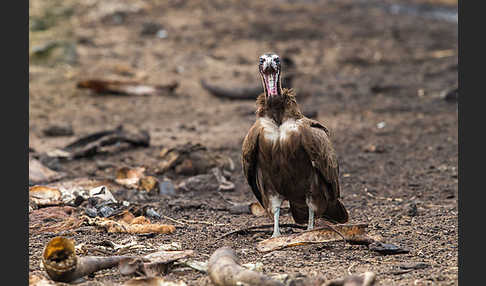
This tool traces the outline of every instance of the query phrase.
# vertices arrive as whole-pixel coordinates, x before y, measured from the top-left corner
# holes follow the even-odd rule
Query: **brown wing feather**
[[[258,140],[260,132],[260,127],[257,121],[250,129],[243,142],[242,149],[242,162],[244,174],[255,196],[258,200],[263,207],[263,204],[262,192],[259,190],[257,180],[257,170],[258,158],[257,154],[258,150]]]
[[[303,145],[311,160],[315,168],[319,171],[323,178],[331,187],[330,193],[327,195],[331,201],[340,197],[339,172],[339,167],[336,154],[329,137],[329,131],[323,124],[318,121],[306,118],[302,122],[310,128],[304,128],[305,132],[303,132]]]

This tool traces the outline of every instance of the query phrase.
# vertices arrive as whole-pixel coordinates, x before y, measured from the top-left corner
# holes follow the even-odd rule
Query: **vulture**
[[[264,91],[258,96],[257,101],[256,121],[249,130],[243,141],[242,148],[242,163],[244,174],[250,187],[258,201],[264,208],[267,213],[274,221],[273,233],[272,237],[280,236],[279,219],[281,205],[284,200],[288,200],[292,217],[297,224],[307,224],[307,229],[311,230],[314,226],[314,219],[318,217],[334,223],[344,223],[348,221],[348,213],[340,198],[339,167],[335,151],[330,140],[329,131],[321,122],[305,117],[300,110],[295,97],[295,92],[291,89],[281,88],[281,63],[278,55],[271,53],[262,55],[259,59],[259,71]]]

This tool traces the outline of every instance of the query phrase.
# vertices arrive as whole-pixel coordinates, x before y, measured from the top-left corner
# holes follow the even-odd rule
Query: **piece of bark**
[[[342,234],[346,241],[369,244],[373,241],[366,233],[367,224],[338,224],[336,225],[332,225],[333,230],[329,227],[318,228],[311,230],[286,236],[282,235],[282,236],[272,238],[259,242],[256,249],[261,252],[267,252],[293,246],[317,243],[325,243],[337,241],[342,241],[343,239],[340,234]]]
[[[98,132],[85,136],[64,147],[65,151],[70,152],[70,158],[90,157],[100,153],[115,153],[128,148],[139,147],[149,147],[150,138],[149,133],[143,130],[139,131],[131,131],[127,130],[122,126],[116,127],[116,129]]]
[[[186,258],[194,254],[194,250],[176,251],[165,251],[165,250],[148,254],[142,257],[133,258],[122,260],[119,265],[119,270],[122,275],[138,274],[143,276],[152,277],[167,274],[172,263],[180,259]]]
[[[208,273],[211,280],[216,286],[233,286],[242,285],[265,286],[283,286],[284,284],[278,281],[276,281],[265,275],[242,267],[239,259],[231,248],[227,247],[221,247],[214,252],[211,256],[208,263]]]
[[[168,84],[164,85],[156,85],[144,84],[137,82],[131,82],[127,81],[125,82],[116,80],[92,79],[77,82],[77,87],[80,88],[90,89],[99,94],[107,94],[130,95],[157,95],[172,94],[178,86],[178,82],[172,82]]]
[[[376,274],[372,272],[366,272],[360,275],[352,275],[339,279],[331,280],[321,285],[323,286],[371,286],[375,284],[376,278]]]

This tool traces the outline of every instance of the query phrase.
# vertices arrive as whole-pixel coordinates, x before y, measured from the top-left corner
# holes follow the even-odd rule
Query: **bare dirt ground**
[[[105,240],[118,242],[129,239],[151,246],[174,242],[196,251],[194,259],[204,261],[218,248],[225,245],[234,248],[244,263],[263,262],[265,273],[281,273],[325,276],[331,280],[351,273],[376,272],[379,285],[457,285],[458,210],[457,205],[458,183],[457,175],[458,141],[457,105],[441,98],[441,94],[457,87],[457,22],[399,8],[393,4],[421,5],[425,3],[433,8],[457,9],[455,1],[284,1],[157,1],[72,1],[30,1],[30,49],[54,42],[58,44],[48,56],[40,56],[32,50],[29,71],[29,146],[38,153],[60,148],[82,136],[121,125],[133,125],[150,133],[150,147],[134,149],[114,154],[59,162],[58,170],[68,174],[66,179],[78,177],[114,177],[117,168],[124,166],[147,166],[147,173],[180,181],[184,176],[158,173],[160,150],[191,142],[200,143],[215,153],[230,156],[236,164],[229,178],[235,183],[235,190],[221,194],[226,200],[238,203],[256,201],[244,179],[240,164],[241,142],[254,120],[255,101],[251,100],[225,100],[213,96],[200,86],[200,78],[227,87],[258,83],[257,60],[262,53],[272,51],[292,59],[297,71],[293,84],[303,109],[317,112],[317,117],[331,129],[340,164],[343,202],[349,210],[351,223],[369,223],[369,233],[381,236],[384,241],[408,248],[409,254],[383,255],[370,251],[365,247],[339,243],[295,247],[264,254],[255,249],[256,243],[270,236],[271,232],[228,236],[220,241],[215,238],[229,231],[253,225],[271,223],[270,219],[249,214],[232,214],[225,209],[221,196],[212,192],[178,192],[172,196],[151,197],[133,203],[151,203],[159,213],[173,218],[209,221],[223,226],[192,224],[177,228],[174,234],[149,236],[105,233],[92,229],[64,234],[79,243],[94,245]],[[161,84],[177,81],[179,86],[174,94],[141,96],[100,95],[76,88],[76,82],[89,78],[136,80],[144,83]],[[43,247],[56,233],[29,234],[29,272],[44,275],[40,262]],[[167,278],[184,281],[189,285],[212,285],[207,275],[193,270],[183,270],[169,272]],[[86,278],[88,283],[119,283],[129,279],[111,268]],[[47,126],[69,124],[75,132],[72,136],[48,137],[42,132]],[[398,274],[400,264],[423,261],[429,267]],[[284,208],[281,223],[292,223],[288,210]],[[111,162],[115,167],[100,168],[99,161]],[[150,33],[150,25],[155,26],[166,33]],[[283,235],[299,231],[283,228]],[[145,253],[144,249],[135,249],[132,253]]]

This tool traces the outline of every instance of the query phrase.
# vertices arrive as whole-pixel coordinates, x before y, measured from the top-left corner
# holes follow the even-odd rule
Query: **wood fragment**
[[[283,286],[284,284],[265,275],[242,267],[239,259],[231,248],[227,247],[221,247],[214,252],[211,256],[208,263],[208,273],[211,280],[216,286],[234,286],[241,285],[264,286]]]
[[[83,89],[90,89],[99,94],[107,94],[130,95],[153,95],[168,94],[172,94],[178,86],[178,82],[172,82],[168,84],[164,85],[156,85],[144,84],[137,82],[112,80],[98,79],[89,79],[77,83],[77,87]]]
[[[181,219],[177,220],[164,215],[160,215],[161,217],[176,223],[184,225],[191,224],[202,224],[214,226],[225,226],[225,224],[216,223],[204,221],[197,221],[193,220]]]
[[[242,228],[243,229],[234,230],[226,233],[218,237],[217,240],[234,234],[243,234],[249,232],[266,232],[270,233],[274,230],[271,229],[275,226],[272,224],[263,224],[265,225],[260,225]],[[296,224],[280,224],[279,227],[281,228],[286,227],[302,229],[306,229],[306,226],[304,226]],[[259,230],[261,229],[270,229],[268,230]]]

